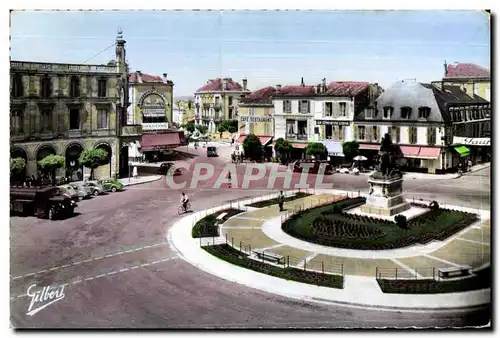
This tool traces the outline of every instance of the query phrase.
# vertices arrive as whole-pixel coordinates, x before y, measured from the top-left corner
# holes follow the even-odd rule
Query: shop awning
[[[260,136],[256,135],[259,139],[261,143],[263,146],[267,146],[269,144],[273,137],[271,136]],[[242,144],[245,139],[248,135],[243,135],[245,134],[241,135],[240,136],[237,140],[238,143]]]
[[[330,141],[323,141],[320,143],[324,144],[328,152],[329,157],[330,156],[333,156],[344,157],[342,144],[340,142]]]
[[[153,151],[166,149],[171,148],[175,148],[181,146],[182,142],[180,133],[176,132],[172,132],[168,133],[143,134],[140,142],[141,146],[141,152],[148,151]]]
[[[359,147],[360,150],[379,150],[381,145],[379,144],[360,144]]]
[[[290,143],[293,148],[300,149],[305,149],[308,145],[308,143]]]
[[[432,147],[421,147],[419,152],[418,157],[424,159],[435,159],[439,157],[441,150],[440,148]]]
[[[464,146],[459,146],[454,148],[460,155],[462,157],[468,156],[470,153],[470,149]]]
[[[410,146],[400,146],[401,152],[402,152],[404,157],[411,158],[418,158],[418,155],[420,151],[420,147]]]

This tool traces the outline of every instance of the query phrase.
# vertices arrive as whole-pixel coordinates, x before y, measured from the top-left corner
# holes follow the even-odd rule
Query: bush
[[[446,280],[438,281],[433,279],[411,280],[399,280],[377,279],[377,281],[383,293],[414,294],[424,294],[447,293],[463,292],[482,289],[491,288],[491,267],[486,268],[478,271],[472,276],[456,280]]]
[[[203,247],[204,250],[217,257],[232,264],[258,272],[276,277],[314,285],[343,289],[343,276],[337,275],[325,274],[318,272],[308,271],[291,267],[286,267],[282,268],[277,266],[268,264],[248,258],[248,254],[242,252],[234,248],[227,244],[220,244],[222,245],[206,246]]]
[[[408,224],[406,216],[402,215],[396,215],[394,220],[395,220],[396,225],[400,228],[404,230],[407,230],[408,228]]]

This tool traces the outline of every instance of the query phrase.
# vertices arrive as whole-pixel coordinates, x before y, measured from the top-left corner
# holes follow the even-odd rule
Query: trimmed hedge
[[[200,220],[193,226],[192,231],[192,238],[215,237],[219,237],[219,228],[217,224],[217,218],[220,214],[227,213],[220,222],[225,222],[227,219],[245,211],[241,210],[235,209],[225,209],[210,215],[208,215]]]
[[[209,253],[229,263],[245,268],[261,273],[288,280],[321,286],[342,289],[344,280],[342,276],[337,275],[325,274],[319,272],[307,271],[301,269],[289,267],[283,268],[254,260],[248,257],[248,255],[234,248],[227,244],[219,244],[221,245],[205,246],[202,248]]]
[[[258,208],[262,208],[276,204],[278,204],[278,198],[275,198],[271,199],[257,202],[250,204],[246,205],[248,206]],[[302,192],[298,192],[293,195],[294,196],[286,197],[284,198],[284,202],[287,202],[302,198],[313,195],[311,194]]]
[[[407,222],[407,228],[401,230],[394,221],[383,220],[373,217],[350,214],[339,212],[353,205],[359,205],[361,198],[348,199],[325,206],[321,206],[296,213],[292,217],[282,224],[283,231],[292,236],[303,240],[322,245],[352,249],[373,250],[391,249],[405,247],[419,243],[426,244],[433,240],[441,241],[462,230],[479,219],[477,215],[455,210],[439,209],[431,210]]]
[[[378,279],[377,281],[383,293],[416,294],[427,294],[444,293],[463,292],[491,288],[491,281],[492,277],[491,272],[491,267],[486,268],[478,271],[472,276],[456,280],[443,280],[439,281],[431,279],[413,280],[396,280]]]

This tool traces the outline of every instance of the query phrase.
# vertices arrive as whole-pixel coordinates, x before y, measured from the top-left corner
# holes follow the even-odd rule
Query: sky
[[[25,61],[102,64],[116,58],[113,45],[120,27],[126,42],[127,58],[131,69],[154,75],[168,74],[168,78],[174,81],[174,96],[191,95],[209,79],[220,77],[230,77],[239,82],[246,77],[249,89],[254,90],[267,86],[299,84],[303,76],[305,84],[319,84],[323,78],[332,81],[366,81],[379,84],[385,88],[401,79],[415,79],[421,82],[439,80],[444,74],[444,62],[471,62],[490,69],[490,35],[489,18],[486,13],[474,11],[155,11],[71,11],[14,11],[11,15],[11,59]]]

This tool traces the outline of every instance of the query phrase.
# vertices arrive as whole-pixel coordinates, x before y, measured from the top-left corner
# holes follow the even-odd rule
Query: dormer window
[[[394,110],[395,109],[391,106],[387,106],[383,108],[384,112],[383,118],[386,119],[390,119],[392,117]]]
[[[401,110],[401,119],[409,119],[411,118],[412,108],[410,107],[402,107]]]
[[[431,108],[427,107],[419,107],[418,110],[418,118],[421,119],[428,119],[430,115]]]
[[[366,107],[365,113],[365,117],[368,119],[370,119],[374,118],[375,109],[371,107],[367,108]]]

